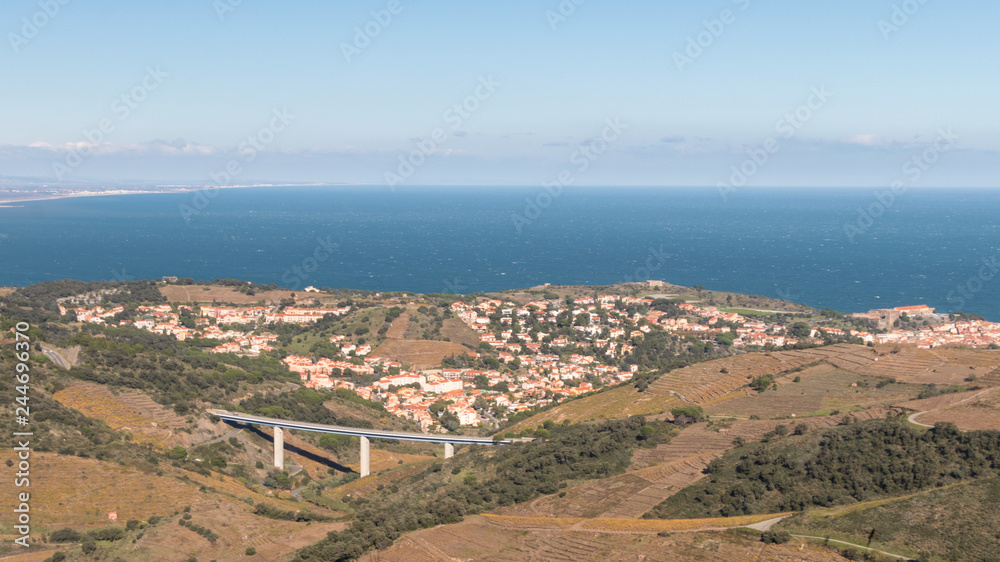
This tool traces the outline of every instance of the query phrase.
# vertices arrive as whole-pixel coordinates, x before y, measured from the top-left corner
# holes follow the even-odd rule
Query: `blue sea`
[[[715,188],[569,188],[553,194],[540,187],[326,187],[251,188],[198,192],[75,198],[21,203],[18,207],[0,208],[0,285],[22,285],[57,279],[151,279],[169,275],[199,279],[234,278],[298,289],[308,285],[358,289],[464,293],[527,287],[542,284],[602,284],[658,278],[676,284],[776,297],[847,312],[899,305],[927,304],[943,311],[961,310],[1000,320],[1000,274],[994,279],[1000,256],[1000,192],[995,190],[913,189],[892,196],[886,189],[742,189],[722,197]]]

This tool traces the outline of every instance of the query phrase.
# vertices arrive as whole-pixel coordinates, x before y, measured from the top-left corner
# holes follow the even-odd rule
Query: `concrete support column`
[[[454,448],[453,444],[449,443],[445,443],[444,446],[444,458],[446,459],[451,458],[454,454]]]
[[[283,428],[279,427],[274,427],[274,467],[283,470],[283,462],[284,458],[283,451]]]
[[[370,472],[369,438],[362,436],[360,438],[360,461],[361,467],[360,474],[362,478],[368,476]]]

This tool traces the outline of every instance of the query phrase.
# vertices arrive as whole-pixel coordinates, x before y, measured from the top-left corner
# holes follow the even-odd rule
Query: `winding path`
[[[910,557],[898,555],[883,551],[860,545],[843,541],[832,539],[825,537],[792,534],[791,536],[797,538],[821,540],[822,541],[828,541],[878,553],[887,556],[898,559],[907,560],[913,560]]]
[[[915,420],[916,417],[924,414],[954,407],[979,397],[984,394],[995,390],[995,387],[990,387],[948,406],[947,407],[921,411],[911,414],[907,417],[907,421],[916,425],[929,428],[933,428],[933,424],[927,424],[919,422]]]

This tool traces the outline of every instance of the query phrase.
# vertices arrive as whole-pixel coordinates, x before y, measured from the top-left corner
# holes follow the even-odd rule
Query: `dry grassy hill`
[[[112,429],[130,432],[137,443],[150,443],[159,448],[167,448],[181,442],[176,432],[188,425],[184,419],[156,403],[145,394],[137,391],[131,391],[115,394],[105,386],[91,383],[80,383],[57,392],[52,397],[62,404],[79,411],[89,417],[102,420]]]
[[[458,524],[440,526],[407,534],[386,550],[371,553],[361,559],[367,562],[426,562],[447,560],[536,561],[561,561],[565,562],[627,560],[635,561],[650,560],[763,560],[787,562],[807,560],[821,562],[844,560],[828,550],[796,540],[784,545],[764,545],[754,536],[742,536],[734,532],[671,531],[668,536],[658,536],[656,531],[616,531],[605,529],[558,529],[504,528],[482,516],[473,516]]]
[[[410,316],[416,309],[417,305],[409,305],[407,309],[391,323],[386,335],[386,340],[373,350],[373,355],[384,357],[409,365],[416,369],[426,369],[439,366],[445,357],[463,354],[470,350],[458,341],[472,341],[473,336],[478,345],[478,339],[463,323],[461,327],[455,326],[453,319],[446,320],[445,324],[448,334],[442,329],[442,336],[448,335],[453,341],[426,340],[420,339],[403,339],[410,324]]]
[[[34,453],[31,459],[32,542],[42,544],[41,535],[65,527],[80,529],[116,524],[123,525],[130,519],[145,521],[152,515],[173,516],[190,506],[194,522],[211,529],[221,537],[214,545],[191,531],[176,524],[176,517],[149,529],[136,544],[114,545],[108,548],[122,550],[127,560],[185,560],[193,555],[205,559],[229,560],[239,558],[248,546],[254,546],[268,560],[274,560],[321,538],[329,531],[342,528],[343,524],[329,523],[300,523],[274,520],[254,515],[252,507],[243,499],[267,503],[284,510],[306,509],[336,517],[343,514],[252,491],[233,478],[216,475],[206,477],[163,464],[143,470],[90,459],[46,453]],[[15,490],[12,479],[4,479],[0,484],[0,507],[10,513],[14,506]],[[118,522],[109,521],[108,512],[117,512]],[[5,451],[0,457],[13,460],[13,451]],[[5,523],[0,532],[8,534],[13,530]]]

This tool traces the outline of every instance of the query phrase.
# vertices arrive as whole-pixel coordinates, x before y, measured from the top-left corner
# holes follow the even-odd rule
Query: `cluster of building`
[[[634,306],[651,305],[653,300],[608,294],[569,300],[542,300],[521,304],[495,299],[452,303],[451,309],[508,368],[503,370],[460,368],[446,368],[411,372],[398,362],[375,356],[370,345],[354,343],[345,335],[332,336],[329,342],[339,344],[340,354],[332,358],[289,355],[282,360],[289,370],[299,374],[304,386],[316,389],[347,389],[364,398],[382,403],[389,413],[414,421],[426,432],[440,427],[442,416],[449,412],[464,427],[494,422],[491,413],[523,411],[594,390],[594,385],[616,385],[630,380],[638,369],[633,364],[627,371],[602,363],[601,357],[617,358],[632,353],[635,342],[654,330],[664,330],[711,341],[725,334],[735,348],[792,345],[799,342],[782,324],[754,320],[710,306],[678,303],[682,316],[652,309],[640,314]],[[272,350],[278,336],[253,330],[272,323],[312,324],[329,314],[339,316],[349,313],[350,307],[328,308],[203,306],[197,309],[164,305],[137,307],[137,319],[117,322],[180,339],[209,338],[223,342],[211,352],[253,355]],[[807,339],[819,340],[825,336],[852,337],[871,343],[902,343],[927,348],[948,345],[984,346],[1000,343],[1000,324],[982,321],[950,321],[927,306],[880,309],[854,315],[891,331],[878,334],[848,328],[812,327]],[[60,313],[73,314],[78,322],[109,323],[125,309],[90,305],[70,308],[59,302]],[[893,329],[896,320],[917,317],[934,322],[918,330]],[[366,385],[358,384],[354,375],[382,377]],[[469,351],[470,358],[478,359],[481,354]],[[566,324],[566,312],[572,320]]]
[[[270,344],[277,340],[277,335],[268,333],[253,333],[258,325],[273,323],[284,323],[307,324],[314,323],[328,314],[339,316],[348,313],[351,307],[329,308],[286,308],[280,312],[275,308],[258,306],[242,307],[203,306],[198,309],[193,328],[183,325],[180,316],[182,311],[195,312],[189,305],[178,305],[176,311],[169,303],[153,306],[137,306],[136,311],[137,320],[120,320],[116,325],[123,326],[129,325],[158,334],[169,335],[182,341],[193,338],[215,339],[223,343],[211,349],[211,353],[236,353],[244,355],[255,356],[274,349]],[[78,322],[108,324],[117,315],[125,311],[122,306],[106,309],[100,305],[67,308],[61,301],[58,307],[61,315],[72,314]],[[370,346],[350,346],[343,351],[355,351],[357,355],[365,355],[371,351]],[[247,329],[226,328],[222,326],[241,326]]]
[[[888,329],[887,333],[876,334],[871,340],[878,344],[896,343],[901,344],[912,344],[925,349],[944,346],[987,347],[991,345],[1000,345],[1000,324],[981,320],[952,321],[948,315],[936,313],[934,308],[924,305],[917,305],[871,310],[865,313],[855,313],[850,316],[874,322],[879,328]],[[904,329],[896,327],[896,322],[905,320],[921,320],[928,323],[919,329]]]
[[[304,386],[315,389],[348,389],[366,399],[382,403],[389,413],[414,421],[425,431],[431,430],[445,411],[453,413],[461,426],[476,426],[490,419],[487,413],[473,407],[479,397],[494,412],[518,412],[595,390],[592,383],[582,380],[589,375],[596,375],[603,384],[617,384],[630,380],[635,370],[621,372],[615,367],[594,364],[594,357],[574,354],[567,363],[555,355],[538,354],[521,356],[521,369],[518,373],[462,368],[446,368],[414,372],[403,370],[400,363],[375,356],[365,357],[362,362],[321,358],[314,361],[310,358],[292,355],[282,359],[290,370],[299,374]],[[388,374],[366,386],[360,386],[342,377],[353,373],[359,375]],[[432,414],[432,405],[441,400],[450,401],[445,410]],[[476,387],[484,381],[493,391]],[[497,386],[504,382],[506,389]]]
[[[947,322],[929,326],[918,330],[895,330],[882,334],[878,334],[873,338],[877,344],[895,343],[906,344],[914,344],[918,347],[926,349],[944,346],[950,346],[987,347],[991,345],[1000,345],[1000,323],[974,320],[966,321]]]

